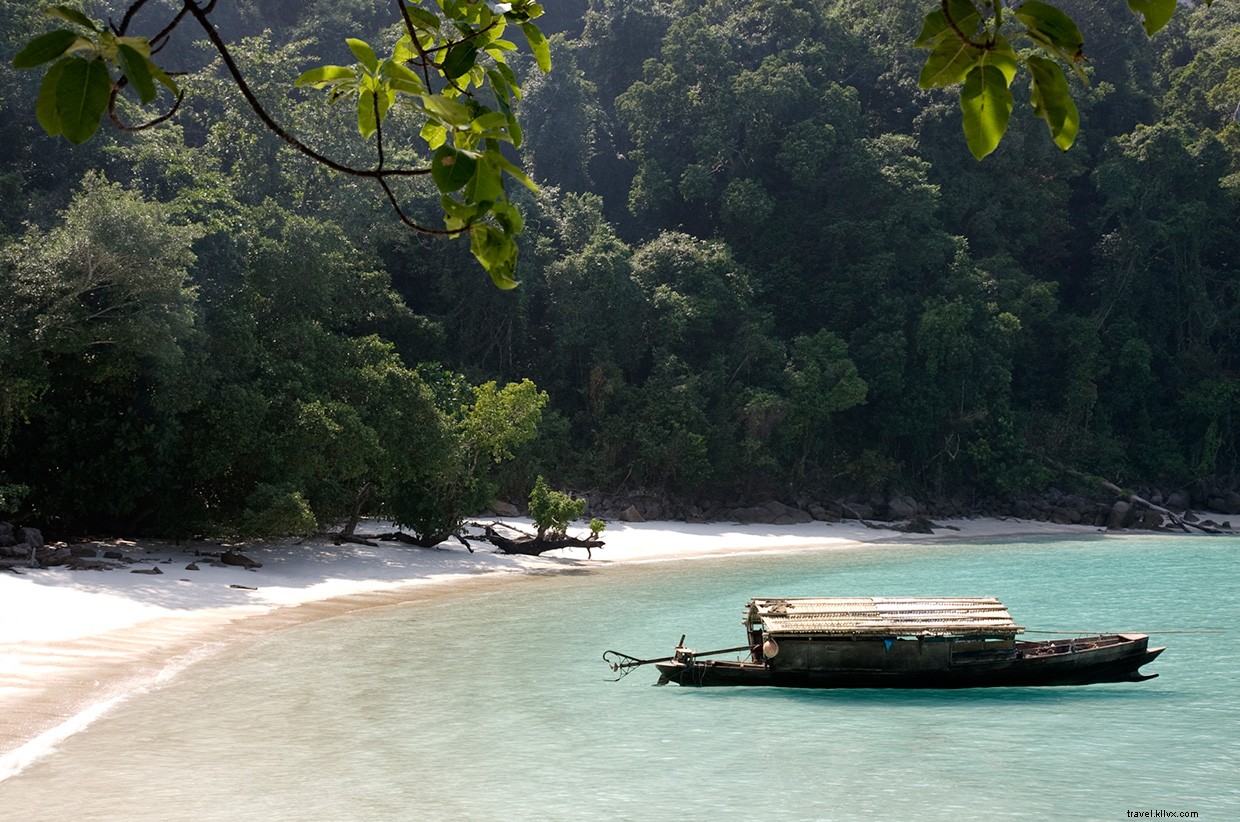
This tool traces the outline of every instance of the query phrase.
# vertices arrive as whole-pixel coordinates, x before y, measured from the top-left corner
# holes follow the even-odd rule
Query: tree
[[[583,515],[586,505],[586,500],[577,500],[562,492],[551,490],[547,486],[544,478],[540,475],[536,480],[529,498],[530,515],[537,529],[537,540],[561,538],[565,536],[569,523]],[[597,536],[598,531],[592,528],[592,535]]]
[[[62,523],[76,523],[93,516],[119,522],[175,495],[163,475],[179,458],[179,415],[194,401],[197,391],[190,368],[192,350],[197,336],[192,309],[195,294],[188,281],[198,229],[179,224],[165,208],[92,173],[87,177],[57,226],[46,232],[33,228],[0,255],[0,270],[6,285],[0,293],[0,446],[4,464],[36,491],[30,498],[37,511]]]
[[[514,456],[515,449],[533,439],[548,397],[527,380],[498,387],[495,381],[470,389],[458,375],[439,374],[435,382],[440,408],[441,447],[446,451],[445,458],[423,463],[410,475],[397,479],[385,492],[385,509],[397,524],[411,528],[419,545],[433,546],[458,533],[465,517],[480,510],[495,498],[493,468]]]
[[[501,142],[520,146],[522,135],[513,110],[521,89],[505,55],[517,47],[502,36],[509,25],[520,29],[540,70],[551,70],[549,43],[534,22],[544,10],[531,0],[509,2],[438,0],[431,11],[419,4],[397,3],[403,34],[382,60],[370,43],[352,37],[346,41],[355,64],[322,66],[301,73],[294,85],[328,89],[331,102],[349,101],[356,112],[356,126],[363,140],[374,140],[374,165],[364,167],[339,161],[317,150],[282,126],[256,95],[212,21],[215,3],[184,0],[171,18],[153,19],[160,12],[145,0],[135,0],[117,23],[106,26],[70,5],[51,6],[46,12],[62,25],[33,39],[12,59],[15,69],[47,66],[35,110],[45,132],[77,144],[92,138],[105,114],[121,129],[140,130],[167,119],[180,107],[184,91],[154,58],[185,21],[196,23],[219,56],[223,66],[264,127],[305,156],[335,172],[374,181],[403,223],[420,232],[451,237],[469,234],[471,251],[501,289],[515,287],[516,243],[524,222],[504,192],[504,174],[534,188],[530,179],[501,152]],[[444,229],[421,224],[404,212],[397,190],[402,181],[428,175],[441,193]],[[408,166],[409,151],[384,144],[384,129],[396,113],[412,116],[431,155],[429,165]],[[130,90],[143,107],[162,100],[168,110],[143,125],[128,125],[119,94]],[[143,22],[156,34],[148,37],[128,33]]]

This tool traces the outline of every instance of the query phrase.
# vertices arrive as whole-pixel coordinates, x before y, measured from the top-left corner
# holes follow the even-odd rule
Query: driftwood
[[[1166,517],[1174,524],[1187,533],[1191,533],[1190,526],[1198,529],[1204,533],[1219,535],[1227,532],[1196,523],[1190,522],[1166,508],[1155,504],[1134,493],[1128,494],[1111,482],[1104,480],[1099,480],[1104,489],[1133,504],[1156,512]]]
[[[584,538],[574,537],[567,534],[529,534],[507,525],[503,526],[520,534],[514,538],[501,535],[493,525],[484,525],[484,539],[496,546],[501,553],[537,556],[556,549],[573,547],[586,548],[588,558],[592,558],[592,550],[603,546],[604,542],[596,538]]]
[[[1080,479],[1096,481],[1105,490],[1118,498],[1131,504],[1161,514],[1186,533],[1192,533],[1190,528],[1195,528],[1204,533],[1216,535],[1230,533],[1221,530],[1189,521],[1165,507],[1157,505],[1135,493],[1128,493],[1112,482],[1082,472],[1065,465],[1044,455],[1039,455],[1045,461],[1057,470]]]

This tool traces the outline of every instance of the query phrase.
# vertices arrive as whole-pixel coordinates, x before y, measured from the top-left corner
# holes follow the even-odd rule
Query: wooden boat
[[[808,688],[948,688],[1049,685],[1079,685],[1108,682],[1142,681],[1158,675],[1140,673],[1139,668],[1155,659],[1165,648],[1148,648],[1148,635],[1136,633],[1103,634],[1042,641],[1017,641],[1016,636],[1024,632],[997,598],[866,597],[862,598],[755,598],[749,602],[744,619],[749,644],[733,648],[700,653],[684,646],[683,636],[671,657],[647,661],[609,650],[603,657],[622,676],[639,665],[655,664],[661,675],[660,684],[671,682],[686,686],[759,685]],[[706,657],[746,651],[749,659],[733,661]]]

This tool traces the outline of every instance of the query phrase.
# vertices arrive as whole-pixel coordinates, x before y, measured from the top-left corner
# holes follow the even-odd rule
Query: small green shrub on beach
[[[530,513],[538,530],[538,538],[541,539],[548,535],[555,536],[565,534],[569,522],[582,516],[587,505],[585,499],[577,500],[567,494],[549,489],[543,477],[539,476],[530,495]]]

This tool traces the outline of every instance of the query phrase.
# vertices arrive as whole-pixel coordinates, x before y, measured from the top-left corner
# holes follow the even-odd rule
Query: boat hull
[[[661,675],[660,683],[673,682],[685,686],[765,686],[807,688],[916,688],[949,689],[978,687],[1061,686],[1146,680],[1158,674],[1141,674],[1139,668],[1155,659],[1165,649],[1148,647],[1148,637],[1139,633],[1043,642],[1020,643],[1008,656],[951,660],[947,665],[917,669],[884,670],[880,668],[781,669],[768,662],[735,662],[694,658],[690,653],[657,665]]]

